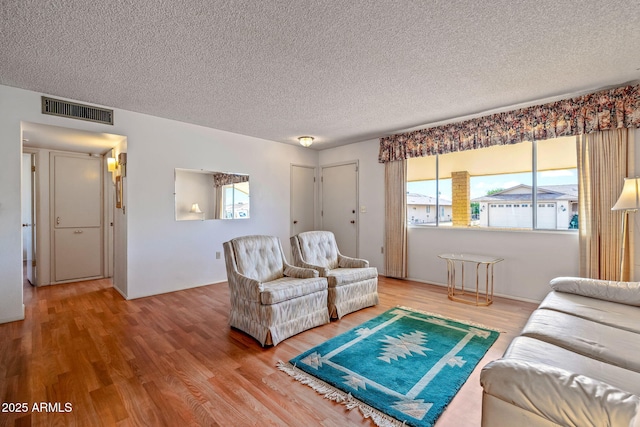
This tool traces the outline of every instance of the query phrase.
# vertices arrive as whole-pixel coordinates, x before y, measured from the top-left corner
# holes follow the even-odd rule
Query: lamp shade
[[[616,203],[612,208],[612,210],[635,210],[640,209],[640,194],[639,190],[640,184],[640,177],[636,177],[634,178],[625,178],[623,188],[621,193]]]
[[[199,204],[197,203],[193,203],[195,204],[192,204],[190,212],[195,213],[202,213],[201,209],[199,208]]]

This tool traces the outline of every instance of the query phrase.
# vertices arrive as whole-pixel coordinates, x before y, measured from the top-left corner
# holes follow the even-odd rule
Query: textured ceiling
[[[406,129],[491,110],[640,80],[640,14],[638,0],[567,1],[461,0],[295,1],[159,0],[82,1],[0,0],[0,83],[95,104],[135,111],[285,143],[296,143],[296,136],[311,135],[317,138],[312,148],[320,149],[387,135]]]

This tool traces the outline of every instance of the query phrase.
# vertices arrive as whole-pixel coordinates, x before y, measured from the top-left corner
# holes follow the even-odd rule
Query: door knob
[[[293,224],[297,224],[298,222],[299,221],[295,220],[294,219]]]
[[[351,224],[355,224],[355,220],[351,220],[350,222]]]
[[[60,223],[60,217],[57,217],[56,220],[56,225],[59,225]]]

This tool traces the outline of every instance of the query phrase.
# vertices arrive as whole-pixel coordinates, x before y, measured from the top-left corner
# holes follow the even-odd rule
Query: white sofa
[[[633,426],[640,427],[640,283],[617,282],[570,277],[559,277],[550,282],[552,290],[532,314],[520,335],[513,340],[502,358],[486,365],[481,372],[481,383],[483,390],[482,427],[543,426]]]

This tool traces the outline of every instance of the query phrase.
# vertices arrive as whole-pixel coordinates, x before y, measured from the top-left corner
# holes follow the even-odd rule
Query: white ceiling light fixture
[[[313,144],[314,138],[310,136],[300,136],[302,137],[298,137],[298,140],[301,145],[305,147],[308,147]]]

